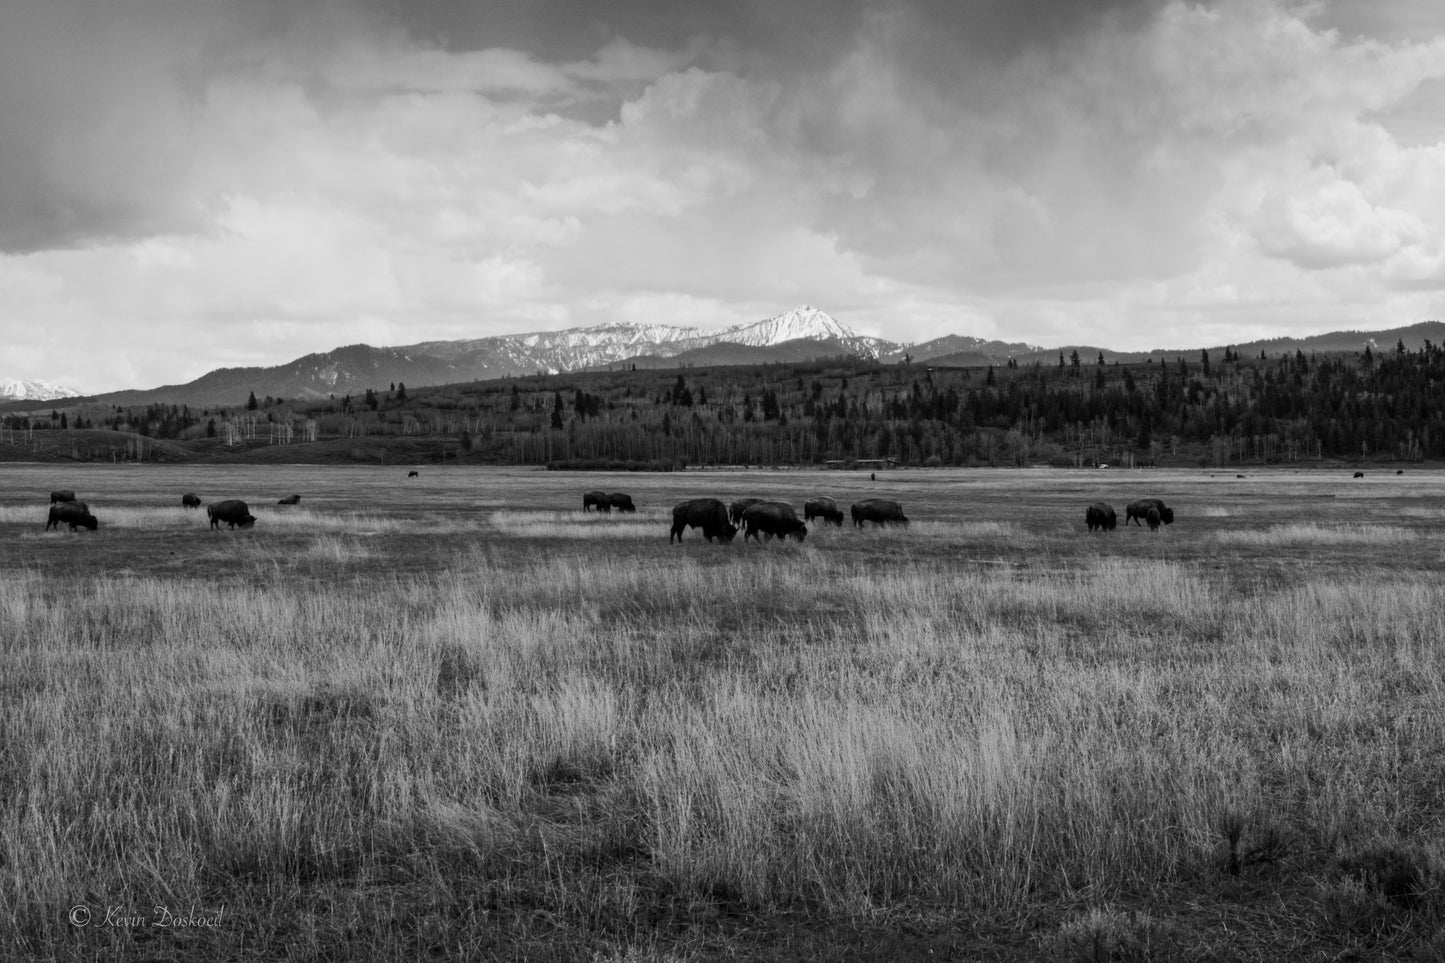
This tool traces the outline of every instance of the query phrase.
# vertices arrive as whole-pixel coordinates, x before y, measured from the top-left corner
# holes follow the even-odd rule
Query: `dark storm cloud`
[[[304,66],[322,51],[390,31],[412,42],[451,52],[513,48],[541,63],[574,62],[591,56],[612,38],[663,51],[697,44],[699,64],[806,89],[813,78],[826,77],[866,36],[880,44],[907,84],[936,99],[959,94],[961,79],[978,76],[980,64],[997,63],[1035,47],[1052,45],[1106,16],[1136,16],[1148,0],[909,2],[871,3],[864,0],[812,0],[715,3],[642,0],[602,5],[589,0],[313,0],[134,0],[123,4],[97,0],[20,0],[0,10],[0,250],[29,251],[96,240],[203,229],[215,186],[198,184],[192,131],[215,76],[271,60]],[[830,118],[826,82],[799,102],[798,111],[821,113],[803,124],[823,150],[843,136]],[[611,106],[584,105],[573,113],[598,122],[613,119],[622,99],[635,94],[642,81],[613,89]]]
[[[1160,5],[1156,0],[790,0],[725,0],[716,3],[705,0],[638,0],[600,5],[593,0],[495,0],[487,3],[445,0],[360,0],[373,19],[385,20],[422,40],[455,52],[500,46],[526,50],[544,60],[559,61],[583,58],[609,37],[620,36],[644,46],[678,48],[698,36],[717,40],[716,56],[730,56],[755,69],[785,72],[824,67],[847,49],[870,19],[882,17],[895,24],[910,62],[924,73],[947,77],[965,61],[1008,59],[1028,49],[1051,45],[1092,27],[1105,17],[1137,18]]]
[[[342,4],[263,0],[13,0],[0,6],[0,251],[28,251],[77,245],[100,239],[144,236],[158,231],[199,229],[204,223],[207,198],[194,189],[192,130],[212,76],[279,44],[301,50],[338,36],[330,27],[358,22]]]

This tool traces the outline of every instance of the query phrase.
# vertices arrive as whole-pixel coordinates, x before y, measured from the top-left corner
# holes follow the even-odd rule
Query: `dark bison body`
[[[746,498],[734,501],[729,507],[729,517],[731,522],[736,525],[741,525],[743,515],[749,507],[760,503],[765,500],[757,498]]]
[[[738,529],[729,522],[728,507],[718,499],[707,498],[692,500],[678,504],[673,510],[673,521],[669,542],[681,541],[684,530],[689,527],[700,528],[706,540],[710,542],[717,538],[724,544],[731,543]]]
[[[408,478],[414,477],[418,477],[420,472],[413,470],[408,472]]]
[[[804,513],[805,521],[811,521],[816,517],[821,518],[826,522],[841,526],[844,517],[843,512],[838,508],[834,499],[825,496],[821,496],[805,502]]]
[[[1106,503],[1100,502],[1089,506],[1086,510],[1086,524],[1090,533],[1097,530],[1110,531],[1115,530],[1117,523],[1117,514],[1113,507]]]
[[[1359,479],[1365,477],[1365,473],[1361,471],[1357,471],[1353,474],[1353,478]]]
[[[630,495],[623,493],[611,493],[606,497],[611,508],[620,512],[629,513],[637,511]]]
[[[189,492],[182,495],[181,503],[184,509],[195,509],[200,507],[202,503],[201,499],[194,493]]]
[[[1129,503],[1126,509],[1126,525],[1130,522],[1141,525],[1146,521],[1150,508],[1157,509],[1160,520],[1163,524],[1171,524],[1174,519],[1174,512],[1159,499],[1153,498],[1149,499],[1140,499]]]
[[[45,530],[56,528],[61,524],[68,524],[71,531],[75,531],[80,526],[94,532],[98,527],[98,520],[90,512],[86,503],[75,501],[64,501],[51,505]]]
[[[792,536],[802,543],[807,534],[807,527],[804,521],[799,520],[792,506],[782,502],[760,502],[747,508],[742,517],[745,539],[758,539],[759,532],[768,540],[775,536],[781,539]]]
[[[294,494],[282,498],[276,503],[279,505],[298,505],[301,499],[300,494]]]
[[[207,510],[211,528],[218,529],[221,522],[225,522],[233,529],[238,525],[244,528],[252,527],[256,519],[250,514],[246,502],[240,500],[230,499],[207,506]]]
[[[897,524],[906,526],[909,522],[902,510],[901,505],[895,501],[880,499],[869,499],[851,505],[852,519],[855,527],[861,527],[864,522],[872,522],[876,525]]]
[[[584,493],[583,498],[583,502],[584,512],[588,511],[595,507],[599,510],[605,512],[610,512],[611,508],[611,504],[609,500],[609,496],[606,492],[595,490]]]
[[[51,504],[62,502],[72,502],[76,501],[76,496],[74,491],[66,490],[57,490],[50,493],[50,500]]]
[[[1145,516],[1150,530],[1157,531],[1161,524],[1162,517],[1158,507],[1151,506]]]

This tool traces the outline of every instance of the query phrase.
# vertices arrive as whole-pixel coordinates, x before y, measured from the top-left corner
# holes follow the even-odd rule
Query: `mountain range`
[[[42,381],[24,381],[9,380],[0,382],[0,401],[47,401],[75,396],[79,394],[75,389]]]
[[[659,324],[616,324],[454,341],[431,341],[398,347],[375,347],[359,344],[304,356],[278,366],[216,369],[189,383],[107,393],[93,399],[112,405],[181,404],[204,407],[244,404],[249,395],[310,400],[383,389],[396,382],[416,387],[546,373],[550,374],[621,367],[662,368],[798,362],[840,356],[862,357],[886,363],[909,361],[937,366],[979,366],[989,364],[1052,362],[1076,350],[1086,364],[1102,353],[1108,361],[1141,362],[1147,357],[1195,356],[1202,348],[1124,352],[1082,344],[1051,348],[953,334],[912,345],[861,335],[811,304],[763,320],[714,330]],[[1445,323],[1426,322],[1408,327],[1375,332],[1343,331],[1302,338],[1275,338],[1234,346],[1243,353],[1358,351],[1369,341],[1388,348],[1401,341],[1414,350],[1426,340],[1445,343]],[[46,401],[79,394],[69,389],[33,382],[0,383],[0,400]],[[11,394],[3,393],[11,385],[20,385]]]

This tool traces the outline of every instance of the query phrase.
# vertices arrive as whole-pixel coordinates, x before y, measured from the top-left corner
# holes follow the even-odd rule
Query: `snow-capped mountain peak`
[[[48,401],[57,399],[78,396],[80,392],[64,386],[41,381],[28,381],[6,380],[0,382],[0,400]]]
[[[811,305],[804,305],[762,321],[734,326],[717,333],[725,340],[756,346],[774,345],[798,339],[852,341],[860,336],[823,311]]]

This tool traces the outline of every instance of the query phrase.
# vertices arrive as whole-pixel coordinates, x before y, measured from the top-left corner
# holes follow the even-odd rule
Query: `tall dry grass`
[[[1409,837],[1435,817],[1432,776],[1445,731],[1444,588],[1421,576],[1386,583],[1327,577],[1246,595],[1191,564],[1091,557],[1045,566],[963,569],[945,556],[844,557],[807,545],[718,555],[682,552],[621,567],[590,551],[536,559],[475,543],[438,577],[348,577],[345,562],[379,548],[324,531],[309,550],[336,575],[323,583],[94,578],[64,583],[19,571],[0,583],[0,939],[11,954],[134,949],[132,932],[72,928],[62,910],[85,900],[137,907],[230,900],[249,938],[277,941],[257,907],[304,903],[317,891],[347,890],[353,916],[401,893],[447,928],[470,900],[525,900],[572,919],[633,920],[668,892],[696,900],[863,915],[934,905],[1005,919],[1044,899],[1162,886],[1219,871],[1228,849],[1220,825],[1241,814],[1309,849],[1372,838]],[[659,537],[655,517],[564,522],[599,538]],[[553,538],[554,519],[491,519],[496,535]],[[319,931],[291,946],[330,946],[340,934]],[[908,544],[898,532],[878,532],[878,545]],[[396,938],[361,923],[361,940]],[[917,537],[947,543],[946,526]]]

